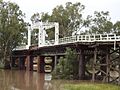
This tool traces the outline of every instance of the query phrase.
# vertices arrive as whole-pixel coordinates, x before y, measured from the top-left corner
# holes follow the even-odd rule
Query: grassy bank
[[[82,83],[78,84],[65,84],[64,87],[65,90],[120,90],[120,86],[113,85],[109,84],[99,84],[85,83]]]

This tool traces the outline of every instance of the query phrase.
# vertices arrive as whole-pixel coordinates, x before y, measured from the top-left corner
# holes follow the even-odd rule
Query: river
[[[51,75],[38,73],[36,72],[21,71],[23,70],[20,71],[16,70],[0,70],[0,90],[63,90],[59,88],[62,88],[63,81],[55,80],[49,81],[49,79]]]

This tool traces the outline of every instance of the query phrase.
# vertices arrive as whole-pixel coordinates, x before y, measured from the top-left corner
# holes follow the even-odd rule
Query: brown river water
[[[0,70],[0,90],[62,90],[63,81],[57,80],[59,81],[55,80],[49,80],[49,79],[51,75],[47,74],[42,74],[35,72],[22,71],[14,70]]]

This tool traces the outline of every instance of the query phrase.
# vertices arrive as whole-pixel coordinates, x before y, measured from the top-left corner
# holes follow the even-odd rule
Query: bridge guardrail
[[[76,35],[68,37],[61,38],[59,39],[59,43],[58,44],[75,43],[73,42],[98,42],[96,41],[101,42],[109,42],[120,41],[120,35],[112,34],[100,34],[94,35],[96,34],[92,35]],[[46,40],[46,41],[45,45],[42,46],[50,46],[55,45],[55,40]],[[19,50],[28,49],[30,48],[26,45],[27,46],[20,46],[14,49],[15,50]]]
[[[71,43],[76,42],[96,42],[97,41],[104,42],[107,41],[105,42],[114,41],[120,41],[120,36],[115,34],[102,34],[104,35],[100,34],[94,35],[96,34],[92,35],[79,35],[67,37],[61,38],[59,40],[59,44]]]

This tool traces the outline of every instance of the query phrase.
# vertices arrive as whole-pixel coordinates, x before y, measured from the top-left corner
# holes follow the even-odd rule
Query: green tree
[[[107,12],[102,11],[100,12],[95,11],[94,14],[94,16],[89,16],[90,22],[89,28],[88,32],[91,33],[98,34],[102,34],[111,33],[112,32],[113,24],[110,20],[109,14],[108,10]]]
[[[113,26],[113,33],[118,34],[120,35],[120,21],[117,21]]]
[[[85,8],[85,6],[80,3],[81,2],[75,3],[67,2],[65,6],[61,5],[58,6],[54,8],[51,15],[50,15],[47,13],[42,13],[41,18],[42,21],[47,22],[59,22],[59,26],[60,24],[59,29],[60,33],[60,37],[68,36],[72,35],[73,32],[79,32],[77,31],[82,29],[80,28],[82,28],[87,25],[87,24],[86,20],[83,19],[82,12]],[[54,36],[53,28],[54,29],[53,27],[51,31],[51,29],[49,30],[48,31],[48,36],[50,36],[51,38],[55,38],[51,36]],[[31,20],[35,20],[35,18],[33,17],[38,16],[39,16],[38,14],[34,14],[31,18]]]
[[[10,57],[11,52],[15,47],[20,45],[22,42],[23,41],[26,29],[25,26],[26,28],[26,24],[23,19],[24,15],[21,10],[20,10],[18,5],[14,3],[8,2],[0,2],[0,59],[1,63],[5,63],[4,64],[8,61],[8,57]]]
[[[65,57],[61,57],[59,60],[59,63],[57,64],[56,69],[53,73],[54,73],[53,76],[54,76],[61,79],[76,79],[78,75],[78,64],[76,51],[71,49],[72,48],[66,48],[66,53]]]
[[[67,48],[66,51],[65,59],[64,72],[63,72],[65,75],[67,79],[73,79],[78,75],[77,71],[78,72],[77,57],[76,51],[71,49],[72,48]]]

